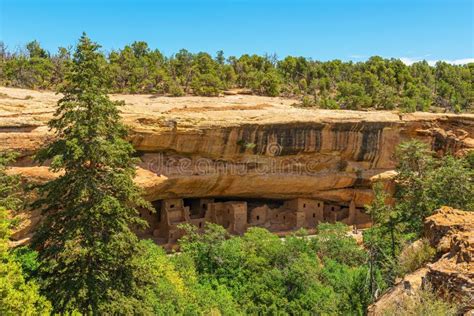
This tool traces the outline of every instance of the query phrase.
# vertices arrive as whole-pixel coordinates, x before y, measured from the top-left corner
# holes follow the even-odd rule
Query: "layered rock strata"
[[[289,200],[299,198],[318,200],[348,208],[352,202],[359,209],[372,200],[371,182],[375,179],[385,179],[393,174],[395,148],[401,142],[415,138],[425,142],[436,152],[462,154],[474,148],[474,115],[416,113],[406,114],[384,111],[342,111],[296,108],[291,106],[296,100],[244,95],[232,95],[216,98],[194,97],[171,98],[148,95],[111,95],[112,99],[126,102],[121,110],[124,123],[130,127],[129,137],[140,159],[136,181],[144,190],[145,197],[151,201],[180,198],[214,198],[231,200],[260,199]],[[59,95],[52,93],[0,87],[0,150],[16,150],[21,156],[11,172],[21,174],[27,181],[43,181],[54,176],[43,166],[36,166],[31,158],[38,148],[52,139],[52,135],[45,124],[53,115]]]

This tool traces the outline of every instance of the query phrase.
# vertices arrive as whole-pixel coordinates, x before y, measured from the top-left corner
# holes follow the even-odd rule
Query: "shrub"
[[[17,263],[21,265],[24,274],[26,279],[31,278],[39,267],[39,263],[37,259],[38,253],[34,250],[26,246],[22,246],[24,247],[19,247],[13,250],[14,259]]]
[[[434,256],[436,252],[434,248],[430,246],[429,242],[425,239],[421,239],[409,245],[403,249],[399,256],[399,268],[402,275],[413,272],[423,266],[431,260]]]
[[[447,316],[456,315],[456,309],[455,305],[440,298],[429,288],[424,290],[420,289],[416,290],[413,294],[403,296],[396,302],[384,309],[383,315],[389,316],[423,315],[438,316]]]
[[[302,97],[301,102],[301,103],[297,105],[300,107],[313,107],[317,105],[316,99],[314,97],[308,96],[307,95]]]
[[[206,74],[202,74],[196,77],[191,84],[194,94],[202,96],[218,96],[220,91],[222,90],[222,83],[220,78],[213,74],[210,73]]]
[[[312,239],[313,247],[321,259],[331,259],[343,264],[350,266],[356,266],[365,262],[366,258],[366,253],[362,248],[358,246],[354,238],[348,236],[348,226],[342,223],[331,224],[327,223],[322,223],[317,226],[318,234]]]
[[[322,98],[320,104],[320,108],[325,109],[339,109],[339,105],[338,104],[334,99],[328,98]]]
[[[401,102],[400,107],[401,112],[408,113],[415,112],[417,108],[417,104],[415,100],[407,97],[404,97]]]
[[[184,95],[185,94],[184,91],[180,85],[173,80],[168,80],[165,85],[165,89],[171,96],[175,97],[179,97]]]

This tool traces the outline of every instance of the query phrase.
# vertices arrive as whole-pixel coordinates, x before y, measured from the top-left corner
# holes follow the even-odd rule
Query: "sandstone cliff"
[[[295,101],[290,99],[237,95],[216,98],[194,97],[173,98],[148,95],[112,95],[112,99],[125,101],[122,111],[124,122],[131,127],[130,139],[142,160],[137,181],[144,189],[149,200],[178,197],[228,197],[285,199],[300,197],[314,198],[343,203],[354,201],[359,208],[371,201],[370,181],[379,175],[388,175],[394,167],[393,153],[397,144],[408,139],[417,138],[428,143],[435,151],[459,153],[474,148],[474,115],[435,114],[425,113],[402,114],[384,111],[374,112],[342,111],[294,108],[290,105]],[[31,157],[39,146],[50,140],[51,136],[45,123],[52,117],[56,101],[61,97],[53,93],[0,87],[0,150],[10,149],[20,152],[21,158],[11,172],[21,173],[31,180],[41,180],[49,177],[47,168],[32,165]]]

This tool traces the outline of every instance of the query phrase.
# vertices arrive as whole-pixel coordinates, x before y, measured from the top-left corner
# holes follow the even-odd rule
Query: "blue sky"
[[[274,1],[260,0],[213,0],[137,1],[47,0],[0,0],[0,38],[13,50],[31,40],[36,39],[48,50],[55,52],[58,46],[66,46],[74,44],[83,30],[107,50],[119,48],[136,40],[146,40],[152,48],[158,48],[168,55],[184,47],[192,52],[205,51],[213,54],[221,48],[227,55],[240,55],[244,53],[276,53],[279,58],[288,55],[304,56],[320,60],[338,59],[347,60],[363,60],[372,55],[402,58],[408,62],[419,59],[436,60],[458,60],[474,57],[474,0],[320,0],[306,1],[300,0]]]

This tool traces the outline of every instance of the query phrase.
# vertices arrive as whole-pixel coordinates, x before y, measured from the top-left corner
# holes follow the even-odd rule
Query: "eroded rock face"
[[[428,265],[427,279],[440,293],[456,299],[464,304],[466,311],[474,308],[474,213],[457,210],[449,207],[442,207],[425,220],[425,230],[429,239],[431,244],[435,246],[441,258],[437,261]]]
[[[291,106],[295,101],[290,99],[237,95],[214,98],[198,97],[171,98],[148,95],[111,95],[112,99],[126,101],[121,113],[124,123],[131,127],[129,137],[141,160],[138,170],[136,181],[144,189],[147,200],[178,198],[252,198],[277,199],[312,198],[347,206],[353,201],[359,209],[372,200],[371,182],[375,179],[386,180],[395,166],[394,151],[400,142],[415,138],[425,142],[438,152],[462,153],[474,148],[474,115],[435,114],[425,113],[402,114],[385,111],[361,112],[295,108]],[[20,153],[20,159],[11,171],[20,174],[28,181],[43,181],[51,177],[46,168],[35,165],[31,159],[37,149],[53,138],[46,125],[54,112],[56,103],[60,96],[53,93],[0,87],[0,150],[14,150]]]
[[[438,253],[443,254],[449,252],[452,248],[452,243],[456,238],[456,236],[464,236],[465,234],[474,235],[474,213],[459,210],[449,207],[442,207],[425,220],[424,227],[425,235],[429,240],[431,245],[437,249]]]
[[[407,275],[399,282],[385,293],[373,304],[368,307],[368,316],[382,316],[391,315],[387,312],[394,306],[399,306],[402,301],[414,295],[422,286],[423,281],[426,276],[428,269],[426,268],[421,268],[412,273]]]
[[[193,97],[171,98],[149,96],[113,95],[113,99],[125,100],[126,105],[122,108],[124,122],[131,127],[130,138],[142,161],[139,167],[145,171],[138,174],[137,182],[145,187],[147,198],[151,200],[180,197],[224,197],[289,199],[301,197],[318,199],[347,204],[354,199],[357,207],[362,207],[372,200],[371,179],[388,174],[396,166],[393,157],[396,145],[408,139],[417,138],[428,143],[435,151],[461,153],[473,148],[474,115],[459,115],[418,113],[401,115],[394,112],[367,112],[300,109],[290,106],[294,101],[289,99],[236,95],[214,98]],[[39,147],[52,139],[45,122],[50,119],[59,96],[49,92],[40,92],[20,89],[0,88],[0,150],[12,149],[22,154],[16,170],[30,179],[45,176],[31,161],[31,157]]]
[[[474,213],[459,210],[448,207],[442,207],[425,220],[424,232],[430,243],[437,250],[438,256],[437,260],[416,271],[405,276],[402,280],[370,306],[368,315],[384,315],[387,308],[398,305],[400,301],[416,292],[420,287],[429,285],[436,293],[458,302],[460,314],[473,315],[468,312],[474,310]]]
[[[172,98],[143,95],[112,95],[113,99],[125,100],[126,105],[122,108],[124,122],[131,127],[130,138],[142,161],[139,167],[145,171],[139,174],[136,182],[146,187],[146,197],[151,200],[179,197],[238,197],[288,199],[301,197],[321,199],[346,204],[354,200],[358,208],[371,201],[371,179],[388,174],[396,166],[393,157],[397,143],[417,137],[439,152],[463,153],[474,148],[474,115],[431,114],[426,113],[400,114],[386,111],[370,112],[299,109],[291,106],[294,101],[289,99],[236,95],[214,98],[194,97]],[[40,92],[20,89],[0,88],[0,150],[17,150],[22,156],[17,164],[18,172],[35,179],[37,170],[31,159],[36,150],[52,138],[45,123],[51,118],[59,96],[49,92]],[[43,170],[36,175],[43,177]]]

